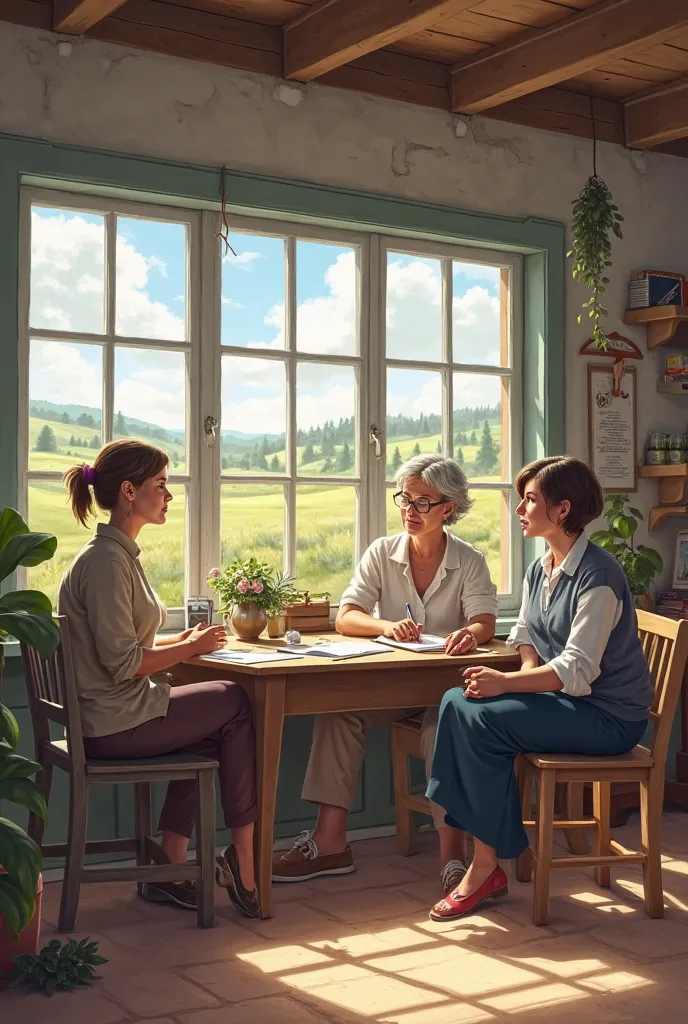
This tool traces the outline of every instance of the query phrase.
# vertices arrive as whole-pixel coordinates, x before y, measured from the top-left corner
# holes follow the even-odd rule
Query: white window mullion
[[[114,342],[116,315],[116,268],[117,246],[117,217],[115,213],[108,213],[105,217],[105,341],[103,348],[103,378],[101,444],[105,444],[112,440],[114,417],[114,389],[115,359]]]
[[[367,454],[367,474],[369,499],[366,543],[370,544],[373,539],[386,533],[386,473],[387,457],[385,327],[386,305],[386,272],[387,250],[381,243],[381,236],[374,234],[370,236],[369,253],[368,308],[367,314],[368,332],[368,351],[363,353],[363,372],[368,378],[367,395],[368,415],[362,448]],[[381,431],[382,459],[375,458],[375,447],[368,432],[373,424]]]
[[[220,333],[221,257],[215,233],[220,223],[217,213],[206,211],[192,221],[189,231],[189,257],[187,261],[188,331],[191,349],[186,361],[189,374],[187,392],[187,440],[189,473],[193,483],[187,488],[188,586],[191,593],[214,597],[206,584],[208,570],[220,564],[221,534],[220,512],[221,434],[221,358]],[[211,436],[205,433],[204,422],[209,415],[217,421],[214,445]]]
[[[285,570],[294,577],[296,573],[296,490],[298,430],[297,413],[296,319],[297,313],[296,284],[296,239],[289,235],[285,240],[285,341],[288,354],[286,362],[286,382],[287,416],[285,443],[285,469],[288,479],[285,485],[284,555]]]
[[[442,403],[442,424],[441,428],[442,446],[445,456],[451,457],[453,453],[453,375],[451,365],[452,361],[453,335],[452,326],[453,294],[452,263],[451,259],[442,259],[442,340],[444,368],[443,372]]]

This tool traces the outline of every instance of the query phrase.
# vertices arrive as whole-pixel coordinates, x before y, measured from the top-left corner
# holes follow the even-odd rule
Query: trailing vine
[[[573,201],[572,247],[567,256],[573,260],[573,278],[582,282],[591,292],[590,298],[583,304],[583,308],[588,310],[588,316],[593,322],[592,335],[597,347],[605,351],[607,347],[607,336],[602,321],[609,313],[602,299],[609,280],[605,272],[611,265],[611,235],[622,238],[621,223],[623,219],[604,180],[597,174],[595,122],[591,96],[591,105],[593,140],[593,174],[589,177],[577,199]],[[582,320],[582,314],[577,319],[579,324]]]

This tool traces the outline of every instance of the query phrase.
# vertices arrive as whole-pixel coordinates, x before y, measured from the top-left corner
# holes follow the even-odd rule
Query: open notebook
[[[377,642],[389,646],[416,653],[431,653],[443,652],[446,642],[446,638],[429,634],[422,634],[420,641],[414,642],[403,642],[382,636],[377,637]],[[478,647],[471,653],[492,654],[493,652],[485,648]]]
[[[342,641],[338,642],[323,642],[312,644],[300,644],[277,649],[286,653],[294,652],[304,656],[316,656],[336,660],[366,656],[384,653],[374,642],[360,641]]]

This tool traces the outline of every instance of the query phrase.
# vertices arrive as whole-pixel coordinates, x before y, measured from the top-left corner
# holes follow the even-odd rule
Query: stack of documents
[[[310,645],[302,644],[298,645],[298,653],[303,656],[315,656],[338,660],[372,655],[384,653],[374,642],[361,641],[319,642]],[[279,648],[279,652],[290,653],[290,647]]]
[[[302,653],[270,650],[263,652],[252,651],[248,652],[228,649],[224,649],[213,653],[201,656],[202,660],[215,661],[247,665],[285,661],[289,661],[303,657]]]

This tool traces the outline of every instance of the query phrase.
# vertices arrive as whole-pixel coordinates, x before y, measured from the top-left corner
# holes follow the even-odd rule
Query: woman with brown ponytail
[[[255,734],[250,703],[243,689],[233,682],[213,681],[173,687],[150,677],[196,655],[211,653],[225,644],[223,627],[203,625],[163,639],[155,637],[166,619],[166,612],[149,583],[140,562],[137,537],[143,526],[164,524],[172,495],[167,486],[168,456],[158,448],[132,439],[122,439],[106,445],[98,454],[92,467],[84,464],[70,468],[64,475],[74,515],[83,526],[98,508],[110,513],[109,524],[99,523],[93,536],[77,555],[59,587],[58,609],[69,621],[85,748],[88,757],[108,759],[145,757],[183,751],[209,756],[219,760],[220,791],[226,826],[232,830],[233,845],[217,858],[217,877],[236,907],[248,917],[260,917],[254,877],[253,834],[257,811],[255,771]],[[184,862],[195,819],[195,783],[187,780],[170,783],[159,823],[163,850],[172,862]],[[150,900],[196,909],[196,895],[193,883],[140,884],[140,894]]]

